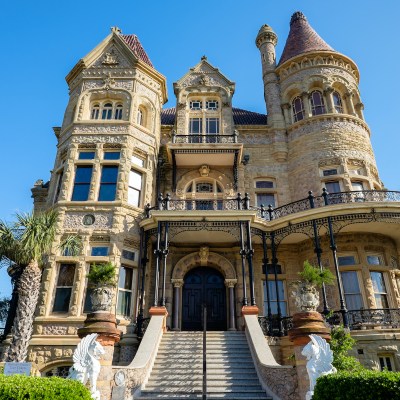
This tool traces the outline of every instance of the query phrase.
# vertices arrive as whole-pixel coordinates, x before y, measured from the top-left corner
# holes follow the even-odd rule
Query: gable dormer
[[[226,78],[219,70],[210,64],[204,55],[200,62],[194,67],[189,70],[181,79],[174,83],[174,92],[177,98],[176,133],[179,135],[233,135],[232,97],[235,90],[235,83]]]

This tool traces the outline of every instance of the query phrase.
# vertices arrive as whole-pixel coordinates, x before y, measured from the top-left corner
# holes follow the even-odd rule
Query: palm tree
[[[58,215],[57,211],[51,210],[46,212],[38,213],[16,214],[17,221],[12,225],[0,221],[0,260],[5,260],[12,265],[17,265],[22,272],[17,283],[18,302],[13,325],[11,331],[12,341],[5,355],[5,360],[19,362],[26,360],[29,342],[33,329],[33,319],[39,295],[42,268],[45,263],[45,257],[51,250],[56,234]],[[70,236],[61,243],[60,247],[70,255],[76,255],[81,250],[81,239],[76,236]]]

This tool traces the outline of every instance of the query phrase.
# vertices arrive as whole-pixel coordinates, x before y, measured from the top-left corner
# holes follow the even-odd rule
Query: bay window
[[[117,182],[118,172],[118,166],[110,165],[103,165],[100,183],[100,187],[98,199],[100,201],[114,201],[115,199]]]
[[[75,179],[72,196],[71,201],[86,201],[88,200],[93,168],[91,165],[78,165],[76,168]]]

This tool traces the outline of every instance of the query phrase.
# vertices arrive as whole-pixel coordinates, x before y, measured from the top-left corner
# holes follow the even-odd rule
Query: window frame
[[[362,277],[360,274],[361,271],[353,269],[343,269],[345,270],[340,270],[340,276],[343,288],[343,294],[345,301],[346,306],[349,311],[356,310],[361,310],[365,308],[365,301],[362,288]],[[354,273],[357,280],[357,283],[359,292],[346,292],[343,276],[343,274],[348,274],[350,273]],[[359,298],[361,305],[359,308],[349,308],[349,303],[351,302],[348,302],[347,296],[359,296]]]
[[[306,115],[305,114],[305,109],[304,102],[301,96],[297,95],[291,101],[291,105],[293,122],[295,123],[305,119]],[[299,100],[300,104],[300,108],[298,110],[296,104],[296,100]]]
[[[283,299],[279,298],[279,302],[281,305],[281,313],[282,317],[286,317],[290,315],[289,309],[288,304],[289,306],[288,298],[287,285],[286,278],[278,275],[277,281],[282,283],[283,295],[284,293]],[[264,278],[262,281],[263,305],[263,310],[264,316],[268,316],[268,303],[266,285],[266,281]],[[273,286],[273,290],[275,290],[275,276],[272,274],[268,274],[268,282]],[[278,315],[273,313],[273,308],[272,304],[276,302],[276,310],[277,308],[278,300],[271,300],[271,291],[269,291],[270,295],[270,299],[271,313],[273,316]],[[284,311],[282,308],[282,302],[284,306]]]
[[[75,167],[74,181],[73,182],[71,197],[71,201],[87,201],[89,200],[90,190],[93,178],[93,165],[92,163],[88,164],[84,163],[86,164],[76,164]],[[89,170],[90,168],[90,179],[87,181],[78,182],[76,181],[77,175],[77,171],[80,169],[85,169]],[[86,196],[85,200],[80,198],[78,199],[74,198],[77,196],[74,196],[76,187],[85,186],[83,185],[87,185],[87,192],[85,198]]]
[[[133,266],[123,263],[122,263],[119,268],[117,292],[116,311],[116,315],[121,316],[125,319],[130,319],[132,314],[134,311],[134,282],[136,278],[135,269]],[[131,271],[130,290],[120,286],[120,282],[121,270],[122,268]],[[125,306],[129,308],[127,313],[119,313],[120,299],[120,293],[128,293],[130,294],[128,303]]]
[[[333,108],[335,109],[336,113],[344,113],[344,110],[342,97],[338,91],[336,90],[335,89],[332,93],[332,98]],[[340,104],[336,104],[335,99],[335,94],[336,94]]]
[[[390,299],[387,282],[386,279],[386,275],[385,271],[377,270],[369,270],[371,282],[372,282],[372,289],[373,287],[375,305],[377,309],[389,309],[390,307]],[[380,274],[382,278],[382,282],[385,290],[384,292],[380,291],[375,291],[373,275],[371,274]],[[377,300],[378,297],[385,300],[387,307],[378,307]]]
[[[315,89],[310,92],[309,97],[310,107],[312,116],[316,116],[326,114],[326,109],[325,102],[323,94],[320,90],[316,89]],[[314,95],[318,95],[317,94],[319,95],[320,104],[315,104],[315,100],[316,100]]]
[[[107,202],[116,200],[118,182],[119,174],[119,165],[113,164],[102,164],[101,168],[98,193],[97,200],[98,201],[107,201]],[[111,181],[103,181],[104,171],[106,170],[110,170],[112,169],[116,169],[116,171],[115,182]],[[112,199],[105,199],[101,198],[102,194],[104,196],[107,192],[106,188],[112,187],[110,186],[114,186],[114,194]],[[102,189],[103,189],[105,193],[102,193]]]
[[[75,279],[77,267],[75,263],[69,262],[61,262],[58,264],[57,277],[55,282],[54,291],[54,295],[51,314],[68,314],[70,310],[71,306],[72,294],[75,283]],[[62,266],[66,266],[73,267],[74,270],[72,276],[72,281],[70,285],[59,285],[60,275]],[[69,290],[68,298],[68,306],[66,310],[62,309],[63,310],[55,310],[56,302],[57,298],[57,294],[62,292],[58,290],[65,290],[65,289]]]

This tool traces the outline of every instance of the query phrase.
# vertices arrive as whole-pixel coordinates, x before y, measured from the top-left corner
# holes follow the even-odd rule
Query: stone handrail
[[[117,366],[113,367],[113,372],[114,374],[121,370],[125,375],[125,400],[131,400],[140,393],[141,386],[147,382],[160,344],[163,332],[165,315],[153,315],[148,326],[135,356],[130,365],[126,366]],[[114,385],[113,393],[116,389]]]
[[[254,361],[256,366],[257,372],[263,387],[274,400],[299,400],[297,392],[298,385],[296,369],[292,366],[282,366],[277,363],[266,340],[258,321],[257,315],[244,315],[246,330],[246,335],[252,355]]]

